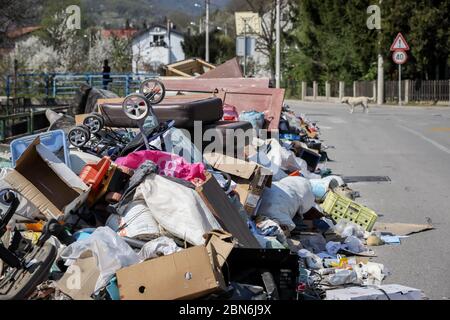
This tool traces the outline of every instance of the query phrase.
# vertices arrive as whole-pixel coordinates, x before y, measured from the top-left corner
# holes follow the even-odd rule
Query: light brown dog
[[[343,97],[341,101],[341,103],[349,104],[350,108],[350,113],[354,113],[354,111],[355,107],[360,105],[364,108],[364,112],[367,113],[369,112],[369,102],[375,101],[375,98],[363,97]]]

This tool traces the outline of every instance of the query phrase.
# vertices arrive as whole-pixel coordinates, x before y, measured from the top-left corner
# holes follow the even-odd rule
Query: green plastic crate
[[[371,231],[378,217],[378,215],[372,210],[363,206],[358,204],[350,199],[343,197],[333,192],[329,192],[322,206],[322,207],[327,214],[331,215],[332,218],[337,221],[344,219],[359,225],[367,231]]]

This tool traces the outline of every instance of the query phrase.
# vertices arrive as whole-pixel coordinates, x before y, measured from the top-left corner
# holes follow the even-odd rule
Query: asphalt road
[[[390,107],[373,107],[368,115],[364,114],[360,108],[350,115],[347,107],[341,105],[287,101],[297,114],[304,113],[309,119],[317,121],[325,144],[337,148],[328,150],[330,158],[336,161],[327,163],[334,173],[346,176],[389,176],[392,182],[351,183],[350,188],[361,192],[361,197],[357,201],[376,211],[380,215],[379,222],[426,223],[426,217],[430,217],[436,229],[411,236],[402,240],[401,245],[377,247],[373,248],[379,257],[374,260],[384,264],[391,274],[384,283],[396,283],[420,289],[431,299],[450,299],[450,108]]]

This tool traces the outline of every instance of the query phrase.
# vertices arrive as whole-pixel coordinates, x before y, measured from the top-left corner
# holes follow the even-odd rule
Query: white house
[[[169,33],[166,26],[162,25],[153,25],[153,26],[134,35],[132,42],[132,55],[133,53],[132,68],[133,72],[144,72],[155,71],[162,65],[170,64],[185,59],[185,55],[181,45],[184,40],[184,35],[172,28]]]

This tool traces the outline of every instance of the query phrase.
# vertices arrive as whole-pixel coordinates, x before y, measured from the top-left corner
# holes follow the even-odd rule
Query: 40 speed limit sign
[[[402,50],[395,50],[392,57],[394,62],[399,65],[402,65],[406,63],[408,59],[408,56],[406,52]]]

